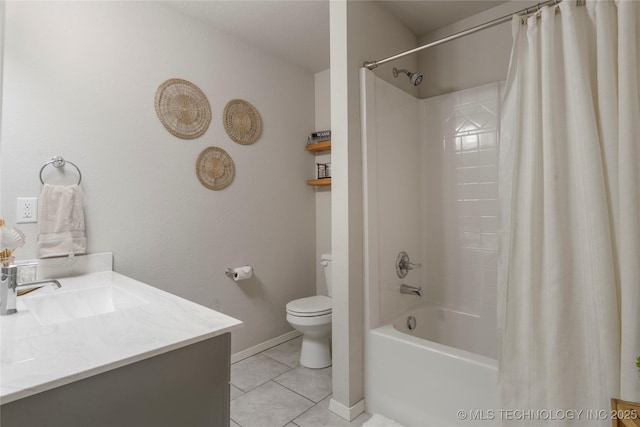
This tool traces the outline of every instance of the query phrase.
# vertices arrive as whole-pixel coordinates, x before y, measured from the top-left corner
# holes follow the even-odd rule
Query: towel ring
[[[82,175],[80,170],[77,165],[70,161],[65,160],[62,156],[53,157],[49,162],[42,166],[39,174],[40,180],[43,185],[45,184],[43,180],[42,173],[45,168],[49,165],[56,167],[54,168],[59,168],[64,167],[66,163],[68,163],[75,167],[78,173],[79,177],[77,185],[81,184]]]

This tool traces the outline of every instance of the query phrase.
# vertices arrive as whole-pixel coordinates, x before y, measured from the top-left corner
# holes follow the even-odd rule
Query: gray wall
[[[2,98],[3,76],[4,41],[5,25],[5,3],[3,0],[0,4],[0,130],[1,132],[2,114],[2,104],[1,102]],[[1,188],[0,193],[1,195]],[[1,145],[1,139],[0,142]]]
[[[424,76],[423,82],[420,86],[419,98],[426,98],[494,82],[505,80],[507,74],[512,43],[511,28],[511,21],[494,27],[423,51],[418,54],[420,71]],[[536,1],[526,0],[514,0],[442,28],[419,38],[419,46],[439,39],[513,13],[536,4]]]
[[[327,253],[331,253],[331,186],[320,186],[315,188],[316,196],[316,261],[320,262],[321,255]],[[331,129],[330,94],[330,69],[315,74],[315,126],[316,130],[324,130]],[[327,295],[328,291],[326,286],[326,282],[323,269],[318,267],[316,270],[316,285],[318,294]],[[331,151],[314,154],[316,163],[324,163],[331,162]],[[315,162],[314,169],[310,172],[310,176],[314,176],[315,170]]]
[[[37,172],[48,159],[58,154],[77,164],[82,171],[89,253],[112,251],[117,271],[242,320],[246,326],[233,334],[232,349],[234,353],[292,331],[284,316],[287,301],[315,294],[315,223],[314,192],[305,182],[314,160],[304,149],[307,134],[314,129],[314,75],[154,2],[10,2],[6,4],[6,21],[1,165],[2,195],[0,213],[10,224],[15,222],[16,197],[38,197],[41,187]],[[154,96],[159,84],[170,78],[183,78],[199,86],[209,99],[213,118],[207,133],[193,141],[176,138],[165,130],[154,111]],[[256,143],[245,146],[234,143],[223,130],[222,115],[226,103],[237,97],[252,103],[262,116],[263,133]],[[195,162],[199,153],[209,145],[224,148],[235,161],[236,179],[223,191],[211,191],[202,186],[195,176]],[[19,259],[35,258],[36,224],[20,224],[29,242],[15,253]],[[255,278],[236,284],[224,275],[225,268],[246,264],[254,266]],[[71,167],[68,182],[77,179]],[[55,170],[49,182],[57,182]]]
[[[391,16],[375,2],[350,1],[346,2],[331,2],[330,12],[331,24],[331,114],[332,136],[332,167],[333,179],[331,205],[333,272],[333,394],[330,408],[345,418],[353,418],[363,409],[364,312],[363,243],[362,174],[362,161],[359,70],[365,61],[378,59],[417,46],[416,37],[396,19]],[[390,73],[393,67],[416,69],[417,57],[405,58],[394,65],[386,64],[376,69],[375,74],[395,85],[407,85]]]

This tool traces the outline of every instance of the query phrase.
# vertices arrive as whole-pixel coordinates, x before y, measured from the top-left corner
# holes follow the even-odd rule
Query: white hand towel
[[[59,186],[44,184],[39,201],[39,232],[37,244],[37,257],[42,258],[80,254],[86,253],[87,244],[85,230],[85,223],[82,192],[79,185]]]

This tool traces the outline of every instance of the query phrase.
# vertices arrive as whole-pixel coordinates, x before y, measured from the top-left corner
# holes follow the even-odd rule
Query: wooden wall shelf
[[[331,140],[327,140],[329,141],[323,141],[318,143],[305,145],[307,146],[304,148],[308,151],[313,152],[318,152],[331,150]]]
[[[312,144],[307,144],[305,148],[308,152],[317,153],[331,150],[331,140],[327,140],[329,141],[324,141]],[[307,180],[307,185],[312,186],[326,186],[331,185],[331,178],[323,178],[317,179]]]
[[[322,186],[331,185],[331,178],[324,178],[320,179],[317,179],[307,180],[307,185],[312,186]]]

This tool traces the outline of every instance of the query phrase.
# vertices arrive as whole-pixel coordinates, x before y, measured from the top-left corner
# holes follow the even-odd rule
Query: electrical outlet
[[[38,200],[37,198],[22,198],[18,197],[17,200],[17,208],[16,223],[32,223],[37,222],[37,216],[38,208],[37,204]]]

